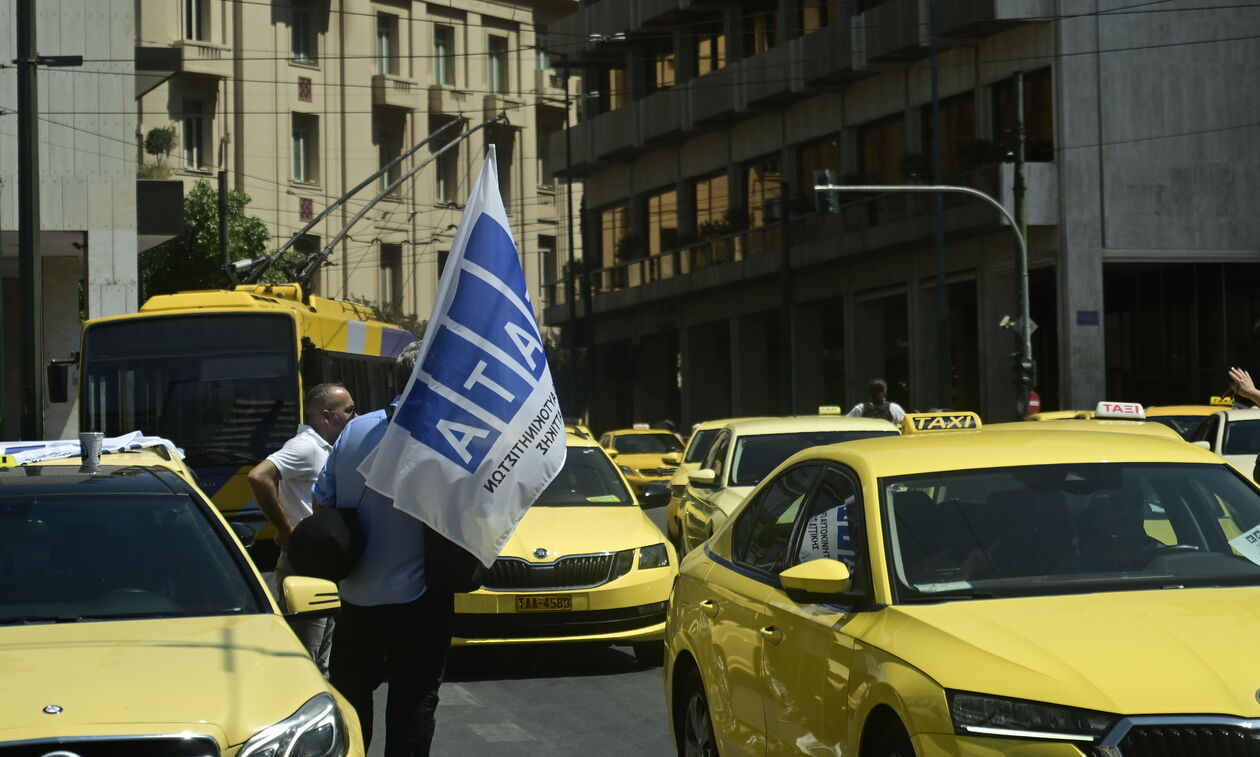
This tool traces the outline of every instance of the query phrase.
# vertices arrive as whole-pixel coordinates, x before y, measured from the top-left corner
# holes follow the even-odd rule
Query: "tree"
[[[157,161],[157,166],[143,166],[151,175],[146,178],[165,178],[170,174],[165,165],[165,157],[175,145],[176,135],[176,129],[173,124],[152,128],[146,135],[144,141],[144,151],[156,157]]]
[[[185,233],[141,254],[139,267],[144,296],[150,296],[188,290],[219,288],[226,285],[219,248],[217,191],[205,180],[197,182],[184,198]],[[232,190],[228,195],[229,256],[232,261],[258,257],[265,254],[270,235],[262,221],[256,217],[245,215],[244,208],[251,200],[244,192]],[[267,283],[283,283],[283,276],[278,265],[263,278]]]

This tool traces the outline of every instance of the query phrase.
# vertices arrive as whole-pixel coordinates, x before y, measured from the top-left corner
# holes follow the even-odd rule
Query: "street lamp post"
[[[1021,227],[1003,205],[987,193],[968,187],[952,185],[849,185],[815,184],[815,192],[824,191],[843,193],[884,193],[903,192],[936,193],[950,192],[970,195],[981,199],[997,209],[1009,223],[1017,241],[1017,262],[1020,315],[1017,325],[1020,342],[1020,360],[1032,366],[1031,334],[1034,328],[1030,312],[1027,244]]]

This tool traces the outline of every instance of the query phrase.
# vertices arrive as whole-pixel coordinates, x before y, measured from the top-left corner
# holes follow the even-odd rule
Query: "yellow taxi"
[[[238,536],[252,537],[246,526],[230,527],[197,485],[180,459],[163,447],[101,455],[97,464],[74,457],[0,466],[0,667],[5,685],[0,690],[0,753],[43,755],[216,755],[246,757],[277,755],[363,756],[365,752],[355,710],[321,675],[282,615]],[[290,577],[282,588],[292,614],[327,613],[340,607],[335,584],[314,578]]]
[[[1092,417],[1093,411],[1089,410],[1070,410],[1064,410],[1046,411],[1030,414],[1024,419],[1031,421],[1044,421],[1074,419],[1083,419]]]
[[[1053,419],[1036,422],[1020,421],[987,425],[990,430],[1005,430],[1041,432],[1059,430],[1094,430],[1146,435],[1184,441],[1177,431],[1166,425],[1146,421],[1148,411],[1137,403],[1103,401],[1099,403],[1091,417],[1084,417]]]
[[[525,514],[486,577],[482,590],[455,596],[454,646],[572,642],[630,644],[638,661],[646,665],[660,665],[666,604],[677,570],[677,553],[645,513],[605,450],[593,441],[569,434],[564,467]]]
[[[1248,475],[1252,475],[1257,468],[1257,461],[1260,454],[1260,409],[1225,409],[1215,412],[1207,417],[1194,433],[1193,442],[1211,450]]]
[[[1155,406],[1146,408],[1146,416],[1148,420],[1168,426],[1177,432],[1183,439],[1190,441],[1194,439],[1195,432],[1208,416],[1216,412],[1232,408],[1234,404],[1232,397],[1213,396],[1207,405],[1179,405]]]
[[[632,428],[608,431],[600,436],[599,443],[612,454],[618,467],[636,493],[642,493],[645,486],[655,483],[665,487],[675,473],[677,463],[667,464],[664,460],[665,455],[683,452],[683,445],[675,433],[660,429],[652,429],[646,424],[635,424]]]
[[[705,541],[762,478],[789,456],[807,447],[898,434],[898,428],[885,420],[837,415],[815,415],[738,421],[721,428],[697,470],[691,472],[679,504],[680,554],[686,554]]]
[[[671,453],[664,456],[663,461],[666,465],[677,465],[677,470],[669,482],[670,498],[666,508],[665,518],[668,537],[677,548],[681,544],[680,507],[684,494],[689,474],[697,469],[721,429],[730,423],[738,421],[761,419],[758,417],[720,419],[698,422],[692,428],[691,434],[682,453]]]
[[[1115,433],[1092,430],[1035,433],[985,428],[974,414],[907,415],[901,436],[812,448],[788,459],[763,480],[707,544],[684,558],[669,609],[665,671],[668,711],[680,754],[915,756],[1222,754],[1219,743],[1251,744],[1260,718],[1260,661],[1253,652],[1260,629],[1260,490],[1217,456],[1178,440],[1134,434],[1117,446]]]
[[[593,439],[596,437],[590,429],[579,421],[568,419],[565,423],[565,427],[566,433],[571,434],[584,439]]]

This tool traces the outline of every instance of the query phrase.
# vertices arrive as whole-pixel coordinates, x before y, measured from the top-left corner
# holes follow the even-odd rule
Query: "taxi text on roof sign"
[[[956,412],[954,413],[939,413],[907,414],[902,423],[902,434],[908,434],[960,430],[973,430],[981,428],[981,419],[975,412]]]
[[[1142,405],[1137,403],[1129,403],[1102,401],[1097,404],[1095,411],[1095,417],[1101,419],[1111,419],[1144,420],[1146,416]]]
[[[1210,396],[1210,405],[1219,406],[1232,407],[1234,404],[1234,398],[1231,396]]]

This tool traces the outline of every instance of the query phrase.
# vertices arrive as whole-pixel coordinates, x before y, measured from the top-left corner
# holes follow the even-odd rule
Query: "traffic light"
[[[1026,388],[1032,388],[1036,383],[1036,366],[1035,361],[1031,358],[1024,358],[1022,352],[1011,352],[1013,373],[1017,384]]]
[[[839,213],[839,201],[838,192],[814,189],[815,212],[822,215]],[[813,171],[814,185],[836,185],[835,172],[830,169],[818,169]]]

